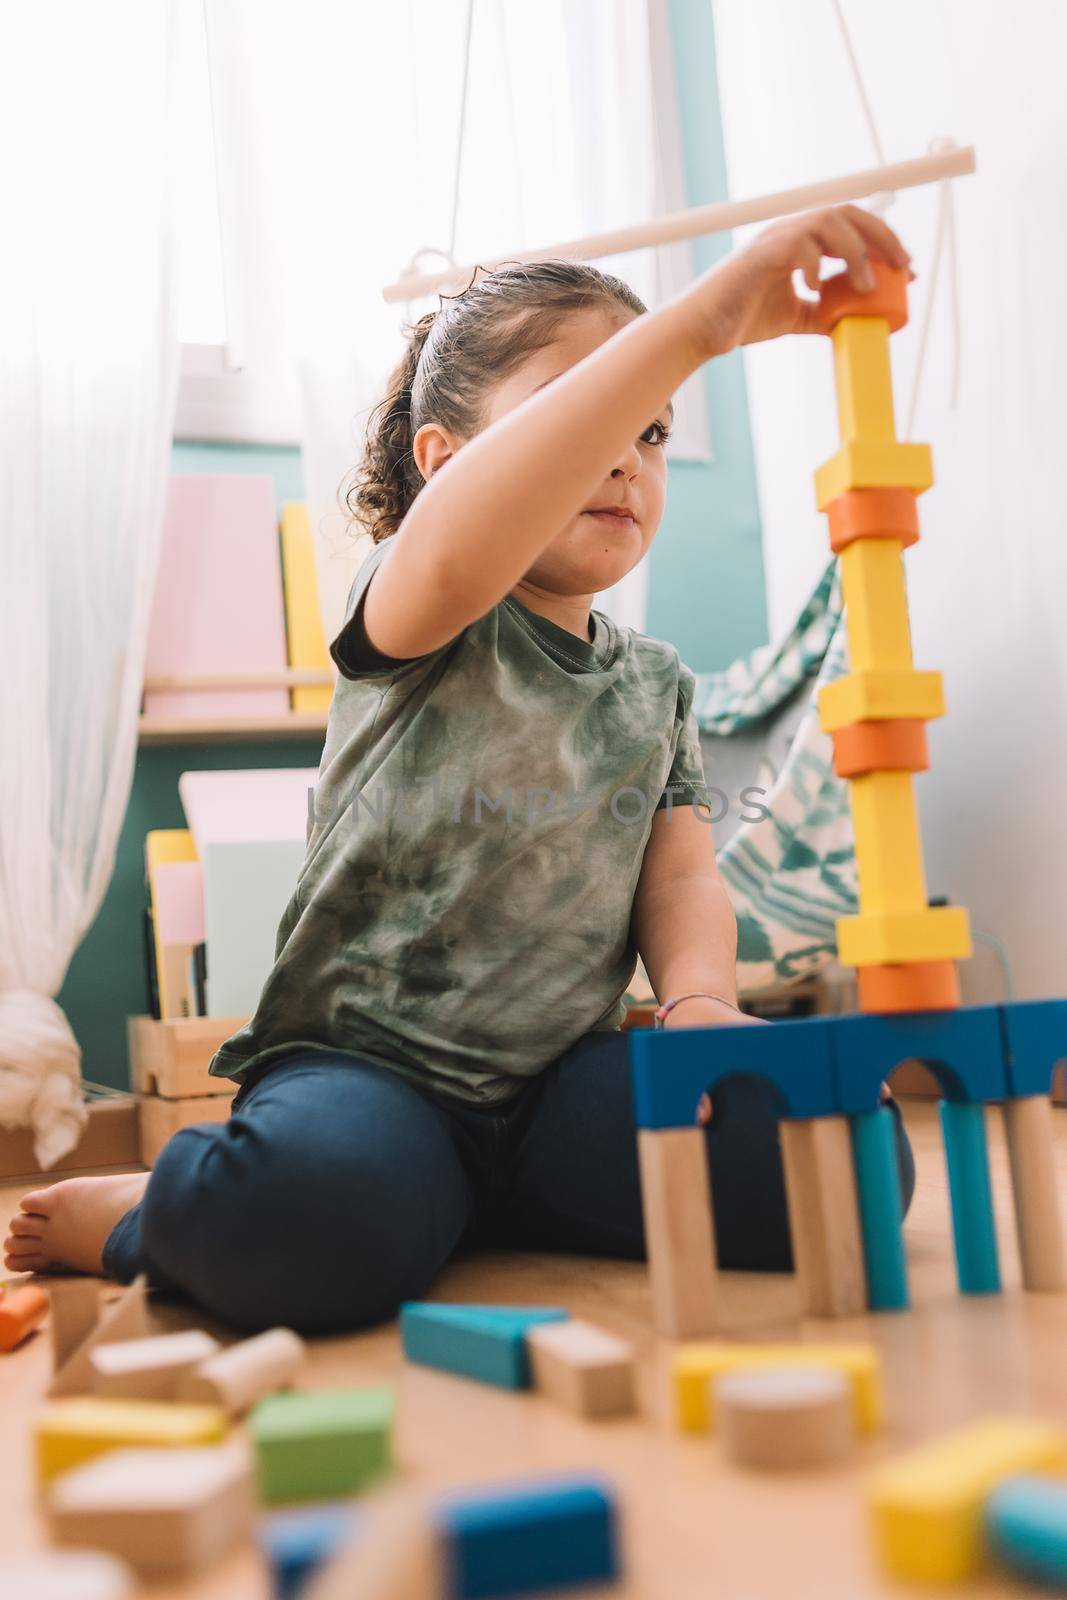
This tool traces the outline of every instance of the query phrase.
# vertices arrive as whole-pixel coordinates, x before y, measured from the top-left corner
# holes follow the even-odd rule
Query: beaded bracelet
[[[672,998],[660,1006],[654,1013],[654,1027],[658,1029],[662,1028],[665,1019],[676,1006],[683,1001],[690,998],[708,998],[723,1003],[740,1015],[744,1015],[740,1007],[721,995],[702,992],[688,992],[682,995]]]

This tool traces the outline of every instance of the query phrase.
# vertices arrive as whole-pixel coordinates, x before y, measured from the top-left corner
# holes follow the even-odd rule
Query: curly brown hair
[[[352,518],[378,544],[395,533],[424,484],[411,448],[416,432],[432,420],[468,439],[480,430],[486,389],[509,376],[528,355],[552,342],[563,322],[577,311],[598,306],[621,307],[641,315],[648,309],[625,281],[583,263],[562,259],[526,263],[507,263],[480,278],[455,296],[440,296],[442,305],[407,326],[408,346],[387,383],[386,394],[369,415],[361,459],[346,481],[344,499]]]

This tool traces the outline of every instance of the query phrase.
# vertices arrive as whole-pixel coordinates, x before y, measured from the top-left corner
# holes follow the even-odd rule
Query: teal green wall
[[[648,633],[672,641],[694,671],[718,669],[767,638],[759,513],[743,370],[737,353],[705,368],[715,460],[709,465],[672,461],[666,512],[651,555]],[[149,829],[185,826],[176,783],[183,770],[275,766],[318,766],[322,740],[156,747],[139,750],[129,805],[118,846],[115,872],[100,913],[75,956],[58,998],[82,1047],[84,1077],[118,1088],[128,1085],[125,1018],[146,1008],[141,930],[144,836]],[[724,154],[715,87],[715,44],[710,0],[670,0],[670,16],[678,79],[689,204],[710,203],[726,195]],[[174,472],[269,472],[276,482],[278,503],[304,497],[298,450],[219,443],[175,443],[172,464]],[[722,237],[695,241],[696,265],[703,272],[730,244]]]
[[[666,511],[651,554],[646,632],[673,642],[685,662],[697,672],[720,668],[768,638],[759,508],[744,375],[740,351],[710,363],[704,368],[714,460],[709,464],[671,461]],[[669,11],[677,80],[689,206],[709,204],[727,198],[725,159],[716,88],[716,55],[711,0],[670,0]],[[729,235],[694,240],[695,267],[702,273],[731,248]]]

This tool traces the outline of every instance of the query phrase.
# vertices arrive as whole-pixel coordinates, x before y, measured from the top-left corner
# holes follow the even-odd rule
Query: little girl
[[[211,1072],[240,1082],[228,1123],[184,1129],[167,1145],[151,1175],[73,1179],[25,1195],[4,1246],[9,1271],[66,1267],[128,1281],[141,1270],[242,1329],[282,1323],[314,1333],[388,1319],[404,1299],[422,1295],[458,1248],[479,1244],[641,1258],[644,1244],[623,1001],[639,953],[671,1028],[748,1024],[736,1005],[734,917],[717,874],[689,671],[673,647],[616,624],[590,604],[640,562],[662,520],[673,391],[705,362],[744,343],[815,329],[814,300],[794,292],[795,270],[815,292],[823,256],[843,259],[857,289],[871,288],[870,253],[903,267],[909,257],[885,223],[855,207],[797,216],[769,229],[651,314],[623,282],[582,264],[554,261],[498,269],[422,318],[372,420],[349,503],[376,543],[356,577],[331,655],[339,668],[302,871],[278,931],[276,959],[253,1020],[218,1050]],[[791,1254],[774,1104],[761,1083],[727,1084],[698,1113],[706,1125],[720,1260],[726,1267],[788,1270]],[[904,1202],[913,1185],[910,1151],[895,1113]]]

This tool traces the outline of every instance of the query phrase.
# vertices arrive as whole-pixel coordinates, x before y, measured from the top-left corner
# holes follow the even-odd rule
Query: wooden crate
[[[207,1067],[220,1045],[248,1022],[248,1017],[219,1018],[205,1017],[159,1020],[146,1016],[128,1017],[127,1028],[131,1086],[139,1094],[155,1094],[173,1099],[235,1093],[234,1086],[227,1080],[209,1076]]]
[[[142,1095],[139,1102],[140,1158],[144,1166],[152,1167],[162,1149],[180,1129],[200,1123],[222,1123],[228,1119],[236,1086],[232,1085],[229,1092],[204,1096],[169,1099],[155,1095]]]

